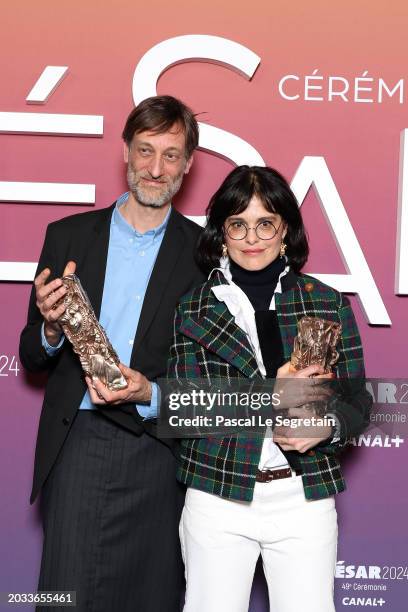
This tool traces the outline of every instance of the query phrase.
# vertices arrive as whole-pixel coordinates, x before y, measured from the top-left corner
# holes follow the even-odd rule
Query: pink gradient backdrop
[[[406,376],[407,298],[394,296],[399,147],[400,132],[408,126],[407,103],[398,104],[395,97],[378,104],[288,101],[278,95],[278,82],[285,74],[311,75],[316,68],[321,76],[338,75],[351,80],[365,72],[392,85],[407,75],[406,46],[408,11],[404,1],[387,2],[293,2],[257,0],[247,4],[221,0],[197,4],[181,0],[176,3],[154,0],[144,4],[121,0],[101,3],[94,0],[31,3],[27,0],[2,5],[0,28],[0,111],[18,111],[93,114],[104,115],[104,138],[77,138],[0,134],[0,180],[73,182],[96,183],[96,208],[107,206],[125,189],[120,133],[126,116],[133,105],[131,87],[134,68],[144,53],[156,43],[181,34],[207,34],[225,37],[245,45],[261,57],[261,64],[250,83],[232,71],[209,63],[183,63],[168,70],[159,81],[158,92],[176,95],[202,114],[200,120],[236,134],[253,145],[269,165],[277,167],[290,181],[305,155],[324,156],[393,323],[391,328],[368,326],[356,298],[352,300],[364,343],[368,376],[399,377]],[[35,510],[27,508],[36,428],[41,402],[41,387],[20,374],[0,378],[1,416],[0,472],[3,493],[1,508],[2,590],[35,588],[40,536]],[[406,452],[402,449],[365,449],[354,454],[360,461],[348,465],[351,492],[340,501],[341,521],[344,527],[340,550],[356,558],[359,538],[371,563],[385,563],[394,554],[403,562],[398,543],[403,525],[401,509],[407,510],[407,496],[399,491],[399,499],[391,509],[373,487],[393,497],[387,487],[398,477],[397,468]],[[37,261],[47,223],[90,207],[0,203],[0,261]],[[202,214],[209,198],[233,164],[207,153],[198,152],[191,174],[176,204],[184,214]],[[302,208],[311,239],[311,256],[307,269],[316,272],[344,272],[344,268],[314,194],[310,193]],[[2,316],[0,320],[1,354],[17,355],[19,332],[24,323],[29,287],[25,284],[1,283]],[[46,65],[69,65],[69,74],[44,107],[27,106],[24,99]],[[378,552],[368,545],[377,521],[359,522],[354,507],[378,507],[378,520],[385,509],[395,511],[397,529],[382,532],[383,550]],[[265,610],[260,589],[254,594],[254,611]],[[380,481],[374,483],[367,477],[378,468]]]

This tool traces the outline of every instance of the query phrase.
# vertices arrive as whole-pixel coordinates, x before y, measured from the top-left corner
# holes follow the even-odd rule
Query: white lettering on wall
[[[289,74],[282,76],[278,83],[278,93],[284,99],[290,101],[300,100],[321,102],[325,101],[332,102],[338,99],[344,102],[367,103],[375,103],[382,104],[389,98],[395,98],[399,104],[404,104],[404,79],[400,79],[394,84],[388,85],[384,78],[373,78],[366,69],[361,75],[350,79],[339,75],[332,75],[326,76],[318,74],[319,70],[316,67],[310,75],[303,75]]]
[[[68,72],[68,66],[46,66],[39,78],[29,93],[26,98],[26,102],[32,104],[44,104],[60,84]]]
[[[334,274],[311,274],[339,291],[358,294],[360,301],[369,323],[380,325],[390,325],[391,321],[361,248],[348,216],[324,158],[320,157],[305,156],[296,171],[291,186],[301,206],[311,186],[313,186],[346,268],[349,273],[344,275]]]
[[[136,105],[147,97],[157,95],[157,82],[161,74],[172,66],[183,62],[204,61],[217,64],[233,70],[248,79],[252,78],[260,62],[260,57],[243,45],[221,37],[206,35],[187,35],[169,39],[161,42],[149,50],[141,59],[135,69],[133,80],[133,97]],[[204,123],[199,123],[200,129],[200,137],[199,148],[218,155],[237,164],[265,165],[261,156],[252,145],[235,135],[223,130]]]
[[[398,201],[397,233],[396,250],[396,264],[395,291],[397,295],[408,295],[408,128],[401,132],[400,149],[399,184]]]

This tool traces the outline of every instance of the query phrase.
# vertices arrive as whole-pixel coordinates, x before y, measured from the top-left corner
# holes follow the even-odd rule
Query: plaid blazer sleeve
[[[349,439],[360,434],[369,423],[369,417],[372,404],[372,398],[365,386],[365,373],[363,351],[361,340],[356,321],[348,298],[338,293],[338,315],[342,328],[341,340],[338,348],[339,352],[339,359],[336,365],[337,379],[334,383],[336,393],[332,403],[327,411],[335,416],[340,427],[338,434],[339,440],[334,443],[319,446],[319,449],[328,454],[334,453],[347,444]]]

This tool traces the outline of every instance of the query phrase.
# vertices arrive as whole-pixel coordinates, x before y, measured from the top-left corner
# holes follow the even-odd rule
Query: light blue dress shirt
[[[161,225],[144,233],[139,233],[125,220],[120,212],[120,206],[126,202],[129,194],[125,193],[118,200],[112,215],[105,279],[99,320],[112,344],[117,352],[122,363],[129,366],[136,332],[147,287],[165,231],[170,214],[170,209]],[[143,418],[153,418],[157,416],[158,408],[158,389],[156,384],[152,382],[152,397],[149,405],[135,405],[139,413]],[[64,336],[56,347],[52,347],[47,342],[42,327],[42,343],[48,354],[52,356],[57,352],[64,342]],[[88,390],[81,401],[80,409],[95,409],[95,405],[91,401]]]

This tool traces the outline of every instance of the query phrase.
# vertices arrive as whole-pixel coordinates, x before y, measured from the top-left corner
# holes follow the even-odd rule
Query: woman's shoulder
[[[336,303],[337,308],[340,308],[344,306],[348,306],[350,302],[347,297],[342,294],[342,293],[331,286],[312,276],[302,273],[296,274],[297,283],[302,292],[306,292],[311,299],[322,299]]]

